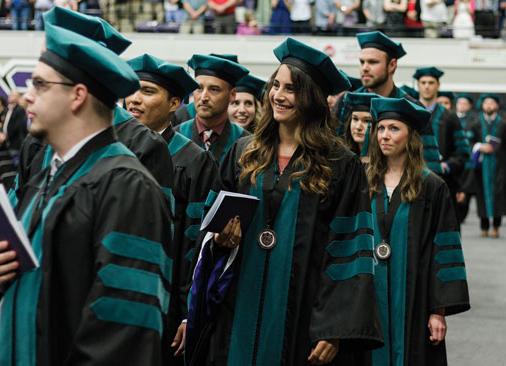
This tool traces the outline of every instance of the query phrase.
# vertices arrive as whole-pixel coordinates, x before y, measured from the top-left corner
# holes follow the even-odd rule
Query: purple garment
[[[291,34],[291,26],[290,11],[286,6],[284,0],[279,0],[277,6],[272,12],[269,30],[269,34]]]
[[[190,296],[188,313],[185,352],[186,365],[198,364],[199,362],[191,359],[195,349],[206,346],[207,338],[210,329],[212,328],[215,315],[224,299],[228,289],[232,281],[234,274],[232,267],[226,268],[227,261],[231,252],[230,250],[216,247],[211,251],[212,241],[204,242],[201,257],[198,261],[194,273],[193,282],[190,291]]]

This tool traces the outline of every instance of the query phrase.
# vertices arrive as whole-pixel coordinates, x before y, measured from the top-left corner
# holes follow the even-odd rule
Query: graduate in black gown
[[[345,115],[345,126],[344,141],[351,151],[358,155],[363,163],[367,163],[369,159],[368,156],[368,151],[372,118],[370,114],[370,102],[372,98],[376,98],[381,97],[374,93],[350,93],[345,94],[343,101],[343,105],[346,112]]]
[[[45,140],[54,152],[47,167],[31,178],[18,208],[18,215],[41,266],[25,273],[12,272],[17,262],[11,262],[11,272],[0,274],[2,284],[10,276],[0,309],[0,364],[25,366],[82,365],[166,365],[169,341],[167,329],[173,266],[171,247],[171,225],[168,205],[159,185],[129,149],[115,139],[112,124],[112,111],[118,99],[133,93],[139,86],[138,78],[128,64],[100,43],[50,23],[46,23],[46,50],[42,53],[32,76],[32,85],[26,95],[31,122],[30,133]],[[88,75],[101,75],[100,81]]]
[[[430,119],[430,113],[423,108],[404,99],[383,98],[372,100],[371,105],[374,126],[370,146],[370,161],[367,172],[371,194],[374,229],[376,265],[375,270],[375,286],[381,317],[381,326],[386,346],[372,352],[372,364],[380,366],[406,366],[447,365],[444,339],[446,334],[446,317],[470,309],[465,266],[460,235],[453,204],[448,187],[442,179],[425,167],[423,159],[421,133]]]
[[[466,163],[463,172],[460,177],[460,185],[461,189],[457,194],[457,204],[456,209],[459,223],[463,223],[468,214],[471,197],[475,195],[476,190],[474,176],[474,164],[470,156]],[[472,135],[471,125],[475,117],[475,113],[473,109],[474,101],[471,95],[466,93],[461,93],[456,95],[455,110],[461,124],[462,128],[465,132],[468,142],[470,142]]]
[[[491,228],[490,236],[494,238],[499,238],[499,231],[502,221],[502,216],[506,214],[502,204],[506,189],[504,178],[504,157],[503,159],[505,141],[504,137],[506,126],[506,121],[503,120],[499,112],[500,100],[498,96],[490,93],[486,93],[481,95],[477,105],[481,110],[477,117],[471,126],[472,135],[471,140],[473,155],[473,159],[476,163],[474,180],[478,207],[478,215],[480,218],[480,227],[482,231],[482,237],[487,237]]]
[[[371,32],[357,33],[357,40],[361,49],[359,57],[360,65],[360,74],[363,86],[354,92],[364,92],[375,93],[383,97],[398,98],[406,98],[414,102],[419,103],[413,97],[395,85],[394,78],[398,62],[406,53],[401,43],[396,42],[380,31],[375,31]],[[424,131],[422,136],[424,145],[424,158],[427,164],[431,169],[440,170],[440,162],[438,141],[429,123],[426,131]]]
[[[232,122],[237,124],[249,132],[253,132],[260,117],[261,113],[263,97],[266,82],[265,81],[250,74],[248,74],[236,83],[236,92],[234,100],[229,105],[228,110],[229,120]]]
[[[416,70],[413,76],[417,81],[420,95],[419,99],[422,104],[431,114],[431,126],[434,133],[438,140],[439,152],[441,158],[441,162],[438,170],[431,166],[431,170],[441,176],[445,181],[449,187],[452,199],[455,206],[457,193],[461,191],[460,182],[461,175],[470,156],[470,149],[468,140],[457,116],[454,112],[448,110],[443,106],[437,102],[438,92],[440,85],[440,79],[445,72],[435,67],[424,67]]]
[[[172,163],[166,148],[166,143],[159,135],[141,124],[132,116],[117,105],[114,110],[113,119],[114,128],[119,140],[129,148],[156,179],[166,192],[172,185]],[[44,21],[78,33],[93,40],[101,42],[112,51],[119,55],[132,43],[108,23],[99,17],[89,16],[60,7],[55,7],[44,14]],[[29,178],[46,166],[52,154],[51,149],[45,149],[45,142],[32,136],[29,134],[22,147],[20,154],[20,163],[14,189],[10,194],[11,201],[15,204],[23,195],[25,185]]]
[[[360,160],[337,139],[331,127],[327,96],[349,88],[349,82],[325,54],[293,39],[289,38],[273,51],[281,64],[267,84],[268,104],[253,136],[240,139],[230,151],[221,166],[221,189],[250,194],[260,199],[256,214],[247,231],[242,232],[239,217],[232,218],[221,234],[208,233],[203,240],[191,290],[186,347],[186,360],[189,365],[280,365],[292,366],[314,364],[348,365],[361,364],[365,350],[382,345],[374,298],[373,278],[372,223],[365,173]]]
[[[239,126],[230,122],[228,118],[228,106],[235,96],[235,83],[248,74],[248,70],[239,64],[225,58],[205,55],[193,55],[188,64],[195,72],[195,78],[199,86],[193,93],[197,113],[195,118],[176,126],[177,131],[204,149],[210,151],[218,163],[222,162],[225,156],[236,140],[249,134],[246,130]]]
[[[186,105],[182,106],[175,112],[174,117],[174,126],[176,126],[182,123],[194,118],[196,114],[196,110],[194,102],[191,102]]]
[[[172,125],[175,126],[192,119],[195,118],[196,113],[195,102],[191,102],[187,104],[178,108],[174,114],[173,118]],[[216,54],[212,53],[209,55],[213,56],[226,59],[233,62],[238,63],[238,59],[237,55],[231,54]]]
[[[443,106],[446,110],[451,111],[455,110],[454,109],[455,95],[453,92],[449,91],[442,91],[438,90],[437,97],[437,103]]]
[[[173,192],[175,200],[174,215],[174,242],[179,271],[173,278],[173,284],[181,289],[180,294],[180,302],[176,310],[174,322],[178,325],[186,318],[187,299],[188,287],[191,265],[195,251],[195,242],[199,233],[203,210],[206,199],[217,176],[218,170],[217,164],[210,154],[179,133],[174,131],[171,122],[174,112],[179,106],[182,100],[199,86],[190,75],[180,66],[170,64],[152,55],[146,54],[127,61],[139,77],[141,85],[139,90],[125,99],[127,110],[146,126],[158,133],[165,139],[175,169],[173,175],[174,179]],[[176,354],[180,355],[182,351],[181,337],[178,337],[174,345]],[[170,329],[174,336],[176,335],[176,329]]]

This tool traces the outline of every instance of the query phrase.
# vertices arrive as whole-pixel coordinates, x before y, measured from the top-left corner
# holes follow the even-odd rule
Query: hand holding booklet
[[[244,234],[252,221],[259,203],[259,199],[254,196],[221,190],[202,222],[200,230],[205,231],[219,233],[223,230],[229,220],[236,216],[240,216],[241,225],[241,229]]]
[[[16,258],[15,260],[19,262],[18,273],[25,272],[36,268],[39,264],[27,235],[21,223],[17,219],[6,192],[4,186],[0,184],[0,241],[7,241],[9,245],[9,250],[14,250],[16,253]]]
[[[495,152],[497,150],[501,143],[501,139],[497,137],[491,135],[487,135],[485,141],[491,145]]]

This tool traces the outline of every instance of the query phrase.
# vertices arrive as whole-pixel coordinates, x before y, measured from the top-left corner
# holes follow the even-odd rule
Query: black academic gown
[[[224,129],[217,139],[212,143],[209,149],[216,161],[221,164],[226,155],[233,145],[239,138],[249,135],[251,134],[249,132],[238,125],[227,120]],[[203,149],[206,149],[199,135],[196,123],[194,118],[175,127],[175,130],[194,142]]]
[[[468,160],[466,161],[464,169],[459,179],[461,191],[466,193],[467,196],[472,195],[476,192],[474,177],[474,169],[475,167],[470,155]],[[469,141],[473,140],[473,135],[472,126],[477,117],[473,112],[468,112],[467,114],[459,118],[461,126],[464,131],[469,144],[471,150],[472,147]],[[469,205],[468,200],[470,199],[466,196],[466,201],[463,205]],[[463,206],[459,203],[459,209]],[[466,212],[469,207],[465,208]]]
[[[181,296],[179,306],[177,310],[177,324],[186,317],[188,285],[191,278],[190,272],[195,252],[196,240],[199,234],[201,221],[205,202],[210,190],[213,186],[217,177],[218,169],[217,165],[210,153],[205,151],[184,136],[174,131],[172,127],[168,127],[161,135],[167,143],[174,169],[173,178],[174,183],[173,192],[175,200],[174,215],[174,241],[177,245],[176,255],[179,271],[175,276],[175,282],[181,289]]]
[[[375,286],[381,318],[381,326],[386,346],[372,352],[373,366],[438,366],[447,364],[445,342],[435,346],[430,343],[428,325],[429,315],[439,309],[444,309],[446,316],[466,311],[470,308],[465,266],[460,235],[452,201],[447,186],[441,178],[425,169],[422,190],[419,197],[412,203],[401,202],[394,213],[390,235],[383,230],[392,249],[391,257],[387,260],[378,260],[375,270]],[[375,246],[382,242],[381,224],[384,210],[394,208],[395,196],[401,192],[394,192],[390,203],[384,190],[372,196],[372,205],[374,226]],[[383,200],[383,211],[379,200]]]
[[[506,122],[503,122],[502,130],[499,134],[499,138],[500,138],[502,142],[496,152],[496,170],[495,187],[506,187]],[[498,192],[497,199],[497,205],[499,209],[503,216],[506,215],[506,189],[504,188]]]
[[[172,125],[175,126],[194,118],[196,114],[196,110],[193,102],[186,105],[180,107],[174,114]]]
[[[333,112],[337,118],[338,124],[336,131],[339,137],[343,137],[345,133],[345,123],[347,119],[349,111],[344,104],[344,97],[347,92],[346,92],[338,99],[334,108]],[[394,87],[391,92],[388,96],[390,98],[405,98],[418,104],[419,102],[394,85]],[[360,93],[372,93],[366,88],[362,86],[355,90],[349,90],[349,92]]]
[[[470,157],[470,148],[465,131],[462,127],[456,114],[447,110],[441,105],[437,104],[431,116],[431,124],[435,135],[438,139],[439,151],[442,157],[442,162],[448,164],[450,171],[441,173],[441,175],[449,187],[452,199],[456,205],[456,194],[460,189],[460,178],[465,168],[466,163]]]
[[[7,126],[7,144],[9,149],[14,151],[17,153],[20,149],[23,142],[27,134],[27,117],[26,112],[20,105],[16,105],[13,109],[9,120]]]
[[[113,124],[119,141],[120,141],[136,155],[139,160],[148,170],[166,192],[172,185],[172,180],[173,170],[171,158],[168,152],[166,143],[160,135],[143,125],[132,116],[125,110],[119,107],[114,108]],[[10,194],[11,200],[13,203],[22,198],[24,191],[24,186],[31,176],[36,174],[48,164],[48,158],[52,153],[46,148],[46,144],[33,136],[28,135],[23,144],[20,154],[20,163],[14,189]]]
[[[423,150],[424,159],[428,167],[433,171],[438,174],[442,173],[441,164],[441,156],[436,135],[433,130],[432,124],[428,123],[422,131],[421,136],[424,149]],[[416,104],[421,105],[420,101],[417,100],[405,92],[394,85],[394,87],[388,97],[391,98],[404,98]],[[346,120],[345,119],[344,107],[341,100],[338,109],[338,118],[342,121]],[[344,123],[343,121],[337,131],[338,135],[343,136],[344,132]],[[366,87],[361,87],[354,92],[362,93],[369,92]]]
[[[30,178],[25,195],[18,205],[19,217],[29,235],[32,246],[41,264],[38,269],[23,274],[11,283],[3,299],[0,326],[0,364],[26,366],[89,365],[166,365],[169,341],[166,331],[171,288],[173,259],[168,204],[158,184],[130,151],[113,137],[113,130],[109,128],[92,139],[72,158],[61,166],[49,184],[49,167]]]
[[[7,191],[11,187],[15,179],[16,174],[16,170],[13,164],[13,158],[8,148],[7,149],[7,144],[3,143],[4,144],[0,144],[0,183],[4,185]]]
[[[504,146],[500,146],[493,154],[483,154],[483,160],[479,164],[474,171],[475,174],[474,179],[477,199],[478,213],[479,217],[486,218],[498,217],[505,214],[502,203],[504,195],[506,194],[506,187],[504,179]],[[471,126],[472,135],[471,142],[472,147],[477,143],[485,143],[487,135],[491,135],[495,137],[500,138],[505,136],[506,122],[498,114],[496,119],[491,123],[487,123],[484,118],[484,114],[480,113],[477,120]],[[502,140],[500,145],[504,145],[504,140]]]
[[[311,348],[320,340],[340,338],[339,353],[332,365],[359,365],[366,349],[381,346],[382,340],[378,325],[373,283],[372,224],[366,178],[362,164],[354,154],[344,149],[331,158],[332,176],[328,198],[304,192],[295,180],[290,191],[279,191],[284,197],[273,226],[279,242],[271,251],[260,248],[257,241],[258,236],[265,228],[263,182],[275,177],[277,164],[270,166],[267,172],[257,176],[257,185],[239,181],[240,169],[238,159],[250,139],[244,137],[236,143],[221,165],[222,189],[255,195],[260,198],[260,203],[252,223],[244,236],[232,265],[233,278],[223,301],[210,319],[192,310],[205,307],[205,292],[194,293],[195,281],[192,287],[187,339],[187,361],[193,365],[281,365],[290,366],[307,365]],[[192,333],[196,324],[203,332]],[[212,249],[216,256],[224,250]],[[203,251],[210,244],[204,240]],[[196,271],[201,271],[200,260]]]

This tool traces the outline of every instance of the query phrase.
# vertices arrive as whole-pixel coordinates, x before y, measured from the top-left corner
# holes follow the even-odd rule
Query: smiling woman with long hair
[[[448,188],[443,180],[426,168],[423,158],[423,146],[420,134],[430,120],[430,113],[421,107],[405,99],[379,98],[371,101],[371,109],[374,125],[371,136],[369,153],[370,159],[367,172],[372,200],[375,244],[375,255],[378,261],[375,267],[375,285],[385,346],[372,352],[372,365],[416,365],[446,365],[446,352],[444,341],[446,334],[445,316],[469,310],[469,301],[464,260],[455,212]]]
[[[377,347],[382,343],[375,308],[373,282],[373,245],[371,212],[365,172],[358,158],[343,145],[331,129],[331,117],[326,98],[349,87],[348,81],[325,54],[290,38],[273,51],[281,63],[268,82],[264,99],[265,109],[253,136],[238,141],[221,166],[221,189],[253,195],[260,199],[256,215],[245,233],[241,233],[240,218],[233,218],[221,233],[208,233],[203,241],[192,287],[186,347],[186,355],[191,365],[281,365],[292,366],[312,364],[355,365],[365,349]]]
[[[266,83],[265,81],[249,74],[237,82],[236,87],[236,92],[234,100],[230,102],[228,109],[229,120],[237,124],[248,131],[253,132],[260,118],[262,106],[261,102]]]

